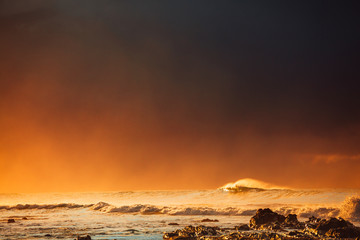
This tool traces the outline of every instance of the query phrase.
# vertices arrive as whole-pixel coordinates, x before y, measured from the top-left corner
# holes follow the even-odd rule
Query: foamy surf
[[[286,215],[292,213],[303,219],[313,216],[322,218],[341,217],[354,221],[360,221],[360,190],[309,190],[292,189],[263,182],[252,179],[243,179],[233,183],[227,184],[215,190],[169,191],[144,191],[93,193],[61,193],[0,195],[0,236],[5,236],[9,239],[22,239],[26,238],[41,239],[50,232],[54,238],[59,237],[67,239],[74,239],[75,234],[87,233],[99,240],[104,236],[113,239],[122,239],[128,235],[133,239],[161,239],[164,231],[173,231],[177,225],[167,225],[173,222],[181,226],[196,225],[205,217],[218,220],[212,223],[224,227],[232,227],[236,224],[248,222],[258,208],[269,208],[281,214]],[[13,218],[15,223],[7,224],[8,218]],[[27,233],[20,236],[16,232]]]
[[[8,211],[15,210],[19,211],[24,210],[57,210],[84,209],[106,213],[133,214],[141,214],[145,215],[156,214],[162,214],[184,216],[234,216],[251,216],[256,212],[257,208],[239,208],[229,207],[223,208],[201,207],[177,207],[136,204],[132,205],[116,206],[103,202],[98,202],[100,203],[82,205],[70,203],[38,205],[22,204],[11,206],[0,206],[0,210],[6,210]],[[348,219],[356,220],[360,218],[359,209],[360,202],[358,197],[352,197],[345,200],[343,204],[339,207],[311,207],[281,206],[270,206],[264,205],[264,207],[270,207],[275,211],[284,215],[291,214],[296,214],[300,217],[306,218],[312,216],[325,218],[332,217],[342,217]]]
[[[225,191],[240,192],[246,190],[256,190],[260,191],[267,190],[272,190],[277,189],[275,190],[283,189],[290,190],[289,188],[283,187],[268,183],[258,180],[249,178],[245,178],[239,180],[234,183],[229,183],[219,188],[220,189]]]

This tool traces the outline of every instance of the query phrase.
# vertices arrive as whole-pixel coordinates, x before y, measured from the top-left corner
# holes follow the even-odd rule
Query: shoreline
[[[201,225],[197,226],[188,226],[182,229],[178,229],[172,232],[163,233],[163,239],[170,240],[195,240],[199,239],[206,240],[245,239],[334,239],[360,239],[360,227],[358,227],[349,221],[339,218],[322,219],[314,217],[310,217],[307,221],[303,222],[299,221],[296,214],[289,214],[285,216],[277,213],[268,208],[263,209],[258,209],[255,215],[250,219],[249,224],[244,224],[230,228],[213,227]]]

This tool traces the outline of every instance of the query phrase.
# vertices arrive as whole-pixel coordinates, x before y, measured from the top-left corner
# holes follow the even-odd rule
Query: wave
[[[40,210],[63,209],[70,209],[87,208],[90,210],[108,213],[135,214],[161,214],[185,216],[207,215],[232,216],[250,216],[254,215],[257,209],[247,209],[231,207],[222,208],[202,207],[180,207],[158,206],[146,204],[140,204],[119,206],[115,206],[105,202],[100,202],[96,204],[75,204],[71,203],[49,204],[45,204],[41,205],[37,204],[20,204],[13,206],[0,206],[0,210]],[[278,212],[285,215],[292,213],[298,214],[301,217],[308,217],[312,216],[321,217],[333,217],[338,216],[341,210],[337,208],[298,208],[284,207],[282,208],[273,209]],[[353,211],[350,216],[359,216],[353,213],[357,211]],[[360,207],[357,204],[355,208]],[[349,203],[345,206],[349,207]]]
[[[291,189],[275,185],[261,181],[249,178],[243,178],[245,179],[241,179],[234,183],[229,183],[219,188],[220,190],[232,192],[240,192],[255,191],[276,190],[289,190]]]
[[[89,209],[109,213],[123,213],[123,214],[127,213],[148,214],[159,214],[178,215],[182,215],[186,216],[191,215],[223,215],[242,216],[253,215],[256,211],[256,209],[247,210],[236,208],[231,207],[223,208],[199,207],[180,207],[158,206],[146,204],[139,204],[122,206],[118,207],[104,202],[100,202],[94,205]]]
[[[192,216],[201,215],[224,216],[253,216],[256,212],[258,208],[253,208],[249,209],[229,207],[225,208],[197,207],[176,207],[160,206],[141,204],[117,207],[107,203],[101,202],[93,205],[90,209],[107,213],[118,213],[125,214],[129,213],[138,214],[164,214],[173,215]],[[352,203],[345,203],[345,207],[350,208],[349,215],[344,215],[344,209],[335,207],[276,207],[272,210],[284,215],[295,214],[302,218],[308,218],[312,216],[323,218],[342,217],[355,220],[360,218],[360,214],[359,210],[360,204],[360,198],[353,198],[347,201]],[[352,204],[355,200],[356,204]]]
[[[61,208],[73,209],[76,208],[87,208],[92,206],[94,204],[90,204],[84,205],[84,204],[64,203],[61,203],[57,204],[19,204],[12,206],[0,206],[0,210],[24,210],[43,209],[47,210]]]
[[[95,204],[80,204],[70,203],[48,204],[19,204],[12,206],[0,206],[0,210],[4,211],[9,210],[28,210],[77,209],[85,208],[91,211],[97,211],[105,213],[132,214],[161,214],[185,216],[205,215],[234,216],[250,216],[254,215],[258,207],[252,206],[251,205],[240,207],[225,207],[221,208],[200,206],[160,206],[148,204],[140,204],[116,206],[105,202],[99,202]],[[324,218],[335,217],[340,217],[357,221],[360,221],[360,196],[353,196],[345,199],[344,203],[330,207],[326,207],[313,205],[306,206],[279,204],[281,205],[266,206],[283,215],[292,214],[296,214],[300,217],[307,218],[312,216]]]
[[[341,210],[341,215],[345,218],[358,220],[359,222],[360,218],[360,196],[353,196],[346,198],[346,199],[343,203],[340,210]]]

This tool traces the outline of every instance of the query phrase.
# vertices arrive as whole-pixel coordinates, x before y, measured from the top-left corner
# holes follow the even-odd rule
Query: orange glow
[[[170,14],[166,7],[144,8],[137,4],[119,3],[95,3],[84,8],[80,3],[39,1],[33,7],[31,2],[19,4],[8,0],[0,10],[0,139],[0,192],[111,191],[153,189],[214,189],[241,178],[252,178],[282,186],[305,188],[330,187],[360,188],[359,124],[357,81],[351,82],[356,76],[341,76],[342,72],[352,74],[346,67],[337,66],[335,59],[347,59],[342,55],[351,50],[343,34],[334,34],[334,44],[322,44],[328,37],[322,39],[314,27],[322,24],[313,24],[309,21],[295,20],[293,24],[300,24],[299,31],[276,14],[247,20],[238,17],[237,7],[232,14],[201,6],[197,12],[185,11],[189,14]],[[328,28],[339,27],[341,31],[356,28],[336,22]],[[282,43],[291,36],[295,39],[290,44]],[[273,32],[284,33],[275,39]],[[233,29],[234,24],[244,28]],[[302,32],[308,28],[308,35]]]

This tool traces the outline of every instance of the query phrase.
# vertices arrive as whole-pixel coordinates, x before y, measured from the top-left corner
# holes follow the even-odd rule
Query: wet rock
[[[328,230],[325,235],[328,237],[341,238],[353,238],[360,237],[360,232],[359,228],[353,227],[344,227],[342,228],[337,228]]]
[[[229,240],[234,240],[243,239],[243,235],[239,232],[235,232],[225,235],[222,236],[218,238],[215,239],[217,239],[226,240],[224,239]]]
[[[176,237],[167,238],[170,240],[195,240],[198,238],[194,237],[186,237],[174,236]]]
[[[284,221],[284,225],[285,224],[290,226],[299,224],[299,222],[297,218],[297,215],[295,214],[290,214],[287,216],[286,217]]]
[[[318,223],[315,229],[316,229],[319,235],[323,235],[328,231],[331,229],[342,228],[354,227],[355,226],[351,223],[341,218],[337,219],[338,218],[332,218],[328,220],[323,219],[320,221]]]
[[[172,222],[167,224],[171,226],[172,225],[180,225],[177,223]]]
[[[217,227],[209,227],[201,225],[200,226],[193,227],[195,226],[188,226],[183,229],[168,233],[165,233],[163,237],[165,239],[178,239],[179,237],[186,238],[193,238],[207,236],[214,236],[218,235],[218,232],[216,232],[220,229]]]
[[[7,223],[15,223],[15,220],[13,219],[9,219],[8,218]]]
[[[250,230],[250,228],[247,224],[243,224],[239,226],[236,226],[235,228],[236,230],[241,231],[246,231]]]
[[[206,218],[200,221],[203,222],[218,222],[220,221],[216,219],[212,219]]]
[[[284,222],[285,220],[285,216],[279,214],[274,212],[268,208],[264,209],[258,209],[255,215],[250,220],[250,227],[255,228],[255,229],[259,228],[263,225],[268,225],[276,222],[280,224]]]
[[[318,236],[322,236],[340,238],[353,238],[360,237],[360,230],[357,226],[356,228],[352,223],[341,218],[331,218],[327,220],[325,219],[312,219],[312,221],[309,220],[305,231],[315,235]]]
[[[170,240],[214,240],[257,239],[284,239],[282,240],[299,239],[310,240],[335,238],[339,239],[343,238],[360,239],[360,228],[355,226],[351,223],[341,218],[321,219],[312,217],[306,222],[299,222],[295,214],[290,214],[286,217],[276,213],[268,209],[259,209],[250,221],[250,227],[246,224],[233,227],[235,228],[226,228],[199,226],[188,226],[170,233],[165,233],[163,237]],[[290,231],[295,225],[297,230]]]
[[[174,239],[172,238],[178,237],[178,233],[176,230],[175,232],[165,233],[164,232],[163,238],[166,239]]]
[[[321,218],[317,218],[313,216],[311,217],[310,217],[308,221],[307,221],[304,223],[311,224],[315,224],[321,221]]]
[[[133,234],[140,231],[137,231],[139,230],[133,229],[129,228],[131,229],[127,229],[123,231],[126,232]]]
[[[91,237],[88,235],[84,236],[79,236],[78,235],[77,240],[91,240]]]
[[[301,235],[301,233],[297,231],[292,231],[287,234],[290,236],[297,236]]]
[[[299,222],[297,218],[297,215],[295,214],[289,214],[288,217],[287,215],[283,224],[283,227],[297,229],[304,229],[305,227],[305,223]]]

